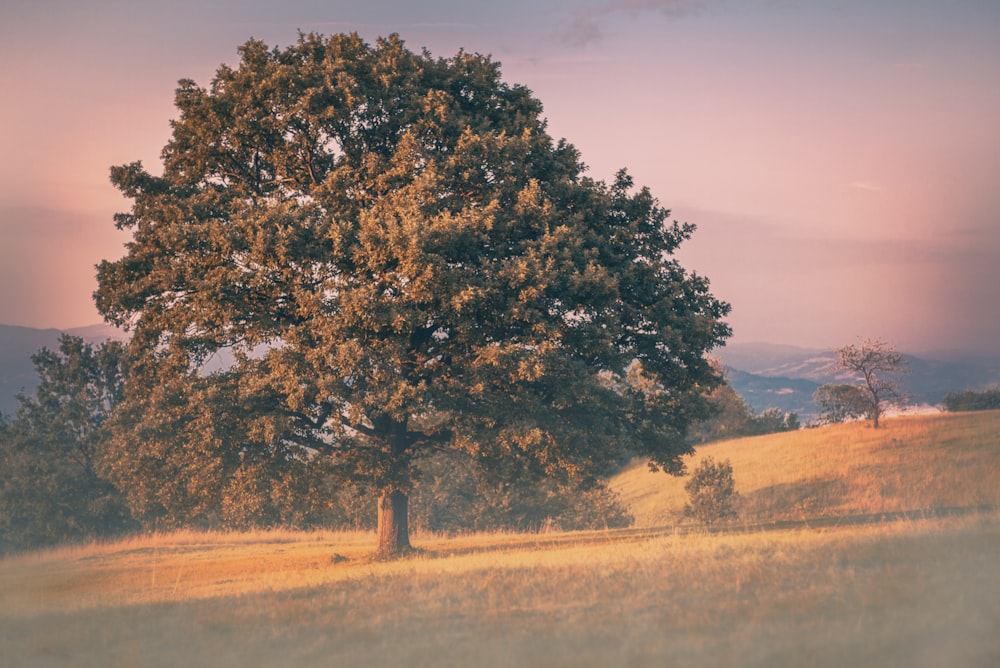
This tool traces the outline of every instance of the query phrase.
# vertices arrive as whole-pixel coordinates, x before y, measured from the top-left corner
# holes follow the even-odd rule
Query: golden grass
[[[657,666],[1000,666],[1000,512],[986,511],[956,517],[763,530],[741,522],[727,532],[710,533],[695,527],[667,526],[684,502],[683,481],[632,467],[614,481],[647,528],[569,533],[413,537],[420,553],[394,562],[372,561],[373,534],[336,532],[168,533],[21,555],[0,560],[0,666],[195,666]],[[711,445],[698,452],[732,460],[745,511],[759,517],[862,513],[927,507],[996,503],[999,413],[890,420],[881,430],[851,425]]]
[[[994,559],[1000,548],[1000,515],[988,514],[957,519],[905,521],[830,529],[717,534],[620,531],[545,535],[480,535],[456,539],[422,538],[419,556],[391,562],[369,561],[370,536],[343,534],[212,536],[202,543],[189,536],[163,535],[69,552],[27,555],[0,562],[0,654],[10,666],[203,665],[226,666],[649,665],[940,665],[943,658],[958,659],[957,665],[989,665],[1000,653],[995,631],[1000,623],[1000,580]]]
[[[690,470],[705,456],[731,460],[737,490],[742,496],[738,509],[744,522],[833,516],[861,515],[953,507],[1000,506],[1000,411],[892,418],[875,431],[866,423],[853,423],[702,445],[687,462]],[[619,492],[635,517],[637,526],[648,527],[679,523],[687,497],[683,487],[685,479],[650,472],[643,462],[635,462],[611,480],[611,487]]]

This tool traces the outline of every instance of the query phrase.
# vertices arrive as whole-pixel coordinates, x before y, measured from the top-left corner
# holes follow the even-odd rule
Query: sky
[[[395,31],[410,48],[446,57],[462,48],[498,59],[506,82],[527,86],[543,103],[550,134],[575,144],[594,178],[608,179],[623,166],[679,220],[698,227],[678,254],[683,266],[709,278],[714,295],[731,303],[732,342],[762,341],[826,349],[880,336],[906,352],[1000,353],[1000,3],[995,0],[513,0],[481,3],[457,0],[171,0],[33,0],[0,6],[0,324],[67,329],[101,322],[92,300],[97,262],[122,257],[127,236],[113,227],[112,215],[130,206],[107,180],[110,166],[141,160],[154,173],[169,137],[176,83],[187,77],[207,87],[220,64],[237,64],[237,47],[252,37],[282,48],[296,41],[298,31],[326,34],[355,31],[369,42]]]

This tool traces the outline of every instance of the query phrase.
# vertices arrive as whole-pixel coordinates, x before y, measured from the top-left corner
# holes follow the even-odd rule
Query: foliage
[[[179,114],[163,156],[163,176],[154,176],[138,163],[112,168],[112,181],[132,202],[131,212],[117,215],[117,226],[133,233],[124,258],[100,264],[96,303],[107,320],[130,330],[131,368],[107,461],[108,473],[142,515],[183,521],[206,516],[218,498],[260,506],[278,520],[284,511],[276,496],[317,493],[312,472],[371,490],[404,511],[422,453],[440,448],[465,453],[485,468],[587,485],[626,452],[639,453],[670,473],[681,472],[687,425],[706,414],[704,394],[720,381],[704,355],[728,336],[728,306],[711,296],[706,279],[686,272],[672,256],[695,227],[668,222],[668,212],[622,170],[610,184],[586,178],[576,149],[548,137],[539,102],[525,89],[502,82],[498,63],[462,52],[447,60],[409,52],[395,35],[369,46],[356,35],[304,36],[284,51],[251,40],[240,49],[240,65],[220,68],[209,90],[183,80],[175,96]],[[407,547],[406,533],[380,535],[380,552]],[[234,362],[210,373],[203,366],[222,350]]]
[[[848,345],[836,350],[836,358],[830,368],[832,372],[848,372],[855,376],[855,385],[861,393],[858,397],[842,397],[855,402],[852,408],[864,407],[863,415],[872,420],[872,428],[878,428],[880,417],[886,405],[903,403],[905,399],[900,391],[896,376],[907,372],[907,364],[904,357],[888,343],[880,339],[866,339],[859,345]],[[842,394],[842,389],[834,392]]]
[[[120,495],[100,473],[97,466],[106,437],[106,421],[121,398],[121,345],[110,340],[96,348],[79,338],[63,335],[58,352],[43,349],[31,357],[40,381],[34,396],[19,396],[19,409],[14,420],[4,421],[0,433],[0,550],[21,549],[68,540],[115,534],[131,527],[130,516]]]
[[[238,385],[234,373],[218,373],[206,376],[178,372],[161,364],[137,364],[131,368],[126,387],[131,394],[115,413],[108,450],[102,461],[102,470],[124,493],[135,516],[147,527],[256,528],[284,526],[342,525],[349,522],[352,497],[358,493],[354,485],[345,485],[345,498],[333,496],[326,481],[330,473],[326,460],[311,461],[307,449],[282,442],[291,437],[273,391],[266,385]]]
[[[746,435],[761,435],[798,430],[801,426],[797,414],[793,412],[787,412],[775,407],[765,409],[759,414],[752,416],[751,423]]]
[[[870,401],[862,389],[854,385],[838,384],[826,384],[819,387],[814,393],[813,398],[820,410],[817,422],[821,424],[833,424],[868,416],[870,409]]]
[[[980,391],[970,390],[959,392],[952,392],[946,395],[942,401],[944,409],[951,412],[987,410],[1000,409],[1000,388],[994,386]]]
[[[420,473],[413,490],[412,526],[418,529],[441,532],[493,531],[497,530],[528,531],[556,527],[565,530],[579,530],[629,526],[634,520],[615,494],[602,484],[582,485],[578,481],[497,479],[472,462],[444,453],[436,453],[419,462]]]
[[[688,442],[694,444],[702,444],[714,441],[747,436],[793,431],[800,427],[797,413],[787,413],[773,407],[756,414],[750,405],[739,396],[728,381],[724,381],[707,396],[711,413],[710,417],[696,422],[688,429]]]
[[[689,496],[689,500],[684,509],[685,515],[693,517],[707,525],[711,525],[721,520],[735,518],[737,514],[734,505],[740,494],[735,489],[732,467],[728,459],[718,463],[709,455],[699,463],[684,487]]]

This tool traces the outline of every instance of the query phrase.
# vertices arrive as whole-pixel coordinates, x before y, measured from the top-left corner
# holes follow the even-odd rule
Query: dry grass
[[[864,422],[715,443],[701,447],[688,463],[690,470],[705,456],[731,460],[737,490],[743,497],[738,508],[744,522],[872,514],[957,507],[1000,506],[1000,411],[992,412],[889,418],[877,431]],[[680,522],[687,496],[683,486],[686,479],[651,473],[645,465],[638,461],[610,481],[630,506],[638,526],[658,526]]]
[[[0,650],[7,666],[351,666],[803,665],[826,666],[941,665],[946,658],[958,665],[993,665],[1000,656],[1000,580],[994,559],[1000,548],[1000,516],[989,514],[961,519],[906,521],[834,529],[721,534],[634,532],[579,534],[477,536],[447,540],[424,537],[420,556],[392,562],[369,562],[370,537],[332,534],[256,538],[214,536],[204,542],[168,535],[68,554],[29,555],[0,562]]]
[[[716,533],[668,528],[573,533],[480,535],[454,538],[415,536],[419,554],[393,562],[372,562],[373,535],[335,532],[171,533],[0,559],[0,664],[13,667],[98,666],[526,666],[1000,666],[1000,567],[1000,514],[994,511],[944,519],[903,520],[818,529],[746,530]],[[997,439],[999,415],[890,421],[883,432],[852,426],[711,446],[702,453],[733,460],[739,490],[759,509],[784,508],[768,490],[780,484],[809,486],[823,512],[866,512],[876,505],[979,502],[995,498]],[[670,515],[683,500],[682,480],[630,471],[618,479],[635,503],[647,502],[645,519]],[[817,479],[845,479],[846,493],[821,493]],[[881,492],[852,501],[848,494],[878,485]],[[677,482],[680,496],[663,488]]]

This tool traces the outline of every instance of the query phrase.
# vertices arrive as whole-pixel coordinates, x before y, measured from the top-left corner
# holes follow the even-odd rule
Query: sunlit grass
[[[669,660],[686,665],[837,665],[939,665],[926,657],[965,657],[958,665],[977,665],[1000,652],[994,633],[1000,620],[1000,579],[994,561],[1000,547],[1000,515],[986,514],[971,517],[861,525],[820,531],[806,529],[743,533],[592,532],[587,534],[489,535],[414,540],[424,550],[414,557],[388,562],[371,561],[367,536],[330,534],[255,538],[214,536],[203,542],[167,534],[65,554],[28,555],[0,562],[0,650],[19,665],[193,665],[234,666],[293,665],[670,665]]]
[[[413,666],[989,666],[1000,665],[1000,567],[1000,512],[980,510],[956,517],[851,523],[817,530],[806,524],[778,530],[745,519],[718,533],[672,523],[684,501],[683,480],[632,467],[614,481],[644,526],[616,531],[481,534],[455,537],[416,534],[417,553],[395,561],[373,561],[373,533],[269,531],[238,533],[170,532],[25,554],[0,560],[0,666],[51,666]],[[731,459],[745,512],[759,519],[865,513],[928,507],[997,504],[1000,413],[889,420],[883,430],[851,425],[711,445],[697,454]]]

